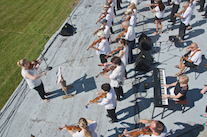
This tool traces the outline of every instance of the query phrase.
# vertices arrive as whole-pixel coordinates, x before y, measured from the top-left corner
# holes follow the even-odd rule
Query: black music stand
[[[173,43],[174,43],[174,46],[177,42],[179,46],[179,41],[180,43],[179,38],[179,37],[175,35],[171,35],[170,37],[169,35],[169,38],[167,42],[166,41],[166,45],[168,41],[171,41],[171,45],[169,46],[167,51],[169,51],[169,50]],[[180,49],[180,45],[179,47],[179,51],[182,51]]]

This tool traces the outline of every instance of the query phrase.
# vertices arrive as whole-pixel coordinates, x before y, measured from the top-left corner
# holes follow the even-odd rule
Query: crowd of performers
[[[103,72],[98,72],[97,78],[100,75],[111,80],[110,84],[106,83],[101,86],[102,91],[95,93],[100,96],[93,100],[89,100],[87,105],[93,103],[99,105],[104,106],[107,112],[106,116],[110,118],[110,123],[118,122],[116,111],[117,101],[121,101],[124,96],[123,88],[124,82],[127,77],[126,64],[132,64],[134,60],[133,57],[132,50],[135,46],[135,32],[137,13],[138,0],[129,0],[129,5],[123,16],[126,20],[122,22],[122,28],[124,31],[117,36],[114,42],[119,38],[118,42],[119,48],[111,52],[110,44],[113,42],[110,35],[114,34],[113,29],[113,20],[116,16],[115,4],[117,6],[117,10],[121,9],[122,0],[109,0],[102,6],[103,8],[102,13],[96,23],[101,23],[102,25],[93,35],[97,34],[98,40],[93,42],[93,44],[89,46],[87,50],[91,48],[95,49],[100,58],[101,63],[97,66],[104,66]],[[186,54],[180,58],[179,65],[174,66],[181,70],[174,76],[179,77],[179,80],[171,84],[165,84],[166,88],[172,87],[168,94],[164,95],[163,98],[170,98],[174,100],[182,100],[186,99],[186,94],[188,90],[188,83],[189,79],[186,75],[182,75],[183,70],[187,67],[195,68],[202,62],[202,54],[200,49],[196,43],[192,43],[186,50]],[[30,88],[36,90],[44,101],[47,102],[51,101],[45,97],[50,93],[45,93],[44,87],[42,81],[40,80],[41,76],[46,75],[45,71],[38,75],[37,70],[41,61],[41,60],[29,63],[27,59],[23,59],[17,62],[16,64],[22,68],[21,73],[26,80]],[[181,12],[177,13],[180,6],[181,0],[173,0],[168,3],[172,5],[172,9],[170,19],[168,22],[172,22],[173,26],[176,22],[176,16],[181,19],[178,36],[181,42],[184,39],[186,29],[192,28],[189,24],[191,19],[192,12],[195,7],[196,1],[183,1],[183,9]],[[139,136],[142,132],[146,136],[163,137],[167,135],[167,130],[165,126],[161,121],[153,120],[141,119],[140,123],[146,124],[150,125],[140,130],[136,130],[130,131],[124,130],[122,136]],[[80,117],[78,126],[70,126],[64,125],[61,129],[67,129],[70,134],[74,137],[97,137],[95,130],[98,122]],[[147,5],[150,11],[154,13],[155,11],[155,20],[156,28],[155,35],[162,34],[162,20],[164,16],[166,5],[163,4],[162,0],[155,0],[155,2]],[[203,94],[207,91],[207,87],[200,92]],[[108,57],[112,57],[110,62],[106,62]],[[117,57],[112,54],[116,52],[119,52]],[[200,116],[207,118],[207,113]],[[112,71],[110,75],[105,74],[109,71]],[[203,10],[201,6],[199,12]],[[103,98],[101,102],[97,100]]]

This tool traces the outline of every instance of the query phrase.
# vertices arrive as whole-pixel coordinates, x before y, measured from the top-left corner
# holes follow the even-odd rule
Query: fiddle
[[[78,126],[67,126],[66,129],[69,130],[81,131],[82,129]],[[58,129],[60,130],[64,129],[62,128],[64,127],[60,128]]]
[[[34,60],[31,62],[30,63],[29,69],[32,69],[35,65],[39,64],[39,62],[35,60]]]
[[[103,15],[100,19],[96,21],[96,24],[102,20],[104,18],[105,18],[108,13],[107,13]]]
[[[94,99],[95,100],[92,100],[93,103],[98,101],[100,99],[106,97],[107,93],[104,93],[102,94]],[[84,107],[88,108],[89,103]]]
[[[109,54],[113,54],[123,49],[123,47],[120,47],[116,49]],[[104,59],[107,59],[109,55],[108,55],[104,57],[106,58]]]
[[[114,42],[119,38],[125,34],[123,33],[125,33],[129,30],[127,29],[126,29],[115,38]]]
[[[131,131],[128,131],[124,134],[129,134],[129,133],[134,137],[141,135],[141,134],[146,135],[151,135],[152,133],[151,129],[150,131],[150,126],[147,126],[141,129],[142,130],[138,129],[135,129]],[[123,134],[122,134],[117,137],[121,137],[125,135]]]
[[[106,73],[110,71],[115,69],[117,67],[113,66],[109,67],[111,68],[106,69],[102,72],[100,73]],[[95,77],[97,78],[99,75],[99,74]]]
[[[98,48],[94,47],[96,44],[102,41],[102,39],[100,39],[96,41],[92,43],[93,44],[89,46],[87,50],[87,51],[91,48],[93,48],[97,50],[100,50]]]
[[[101,30],[105,29],[104,25],[102,28],[100,28],[93,33],[93,35],[94,35],[100,31]]]

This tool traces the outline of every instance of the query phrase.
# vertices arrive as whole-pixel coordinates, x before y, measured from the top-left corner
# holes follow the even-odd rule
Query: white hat
[[[126,12],[125,10],[125,14],[129,14],[133,13],[132,9],[130,8],[128,8]]]
[[[98,32],[97,35],[98,36],[101,38],[104,38],[105,36],[104,31],[102,30]]]
[[[104,3],[104,8],[109,8],[110,6],[107,2],[105,5]]]

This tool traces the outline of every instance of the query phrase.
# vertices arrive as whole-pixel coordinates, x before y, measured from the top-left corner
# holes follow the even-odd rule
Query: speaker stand
[[[161,51],[160,53],[161,47],[161,43],[163,42],[160,42],[158,55],[158,61],[155,61],[154,59],[154,64],[158,65],[157,66],[161,64],[166,65],[167,65],[167,63],[163,63],[159,62],[160,55]]]

